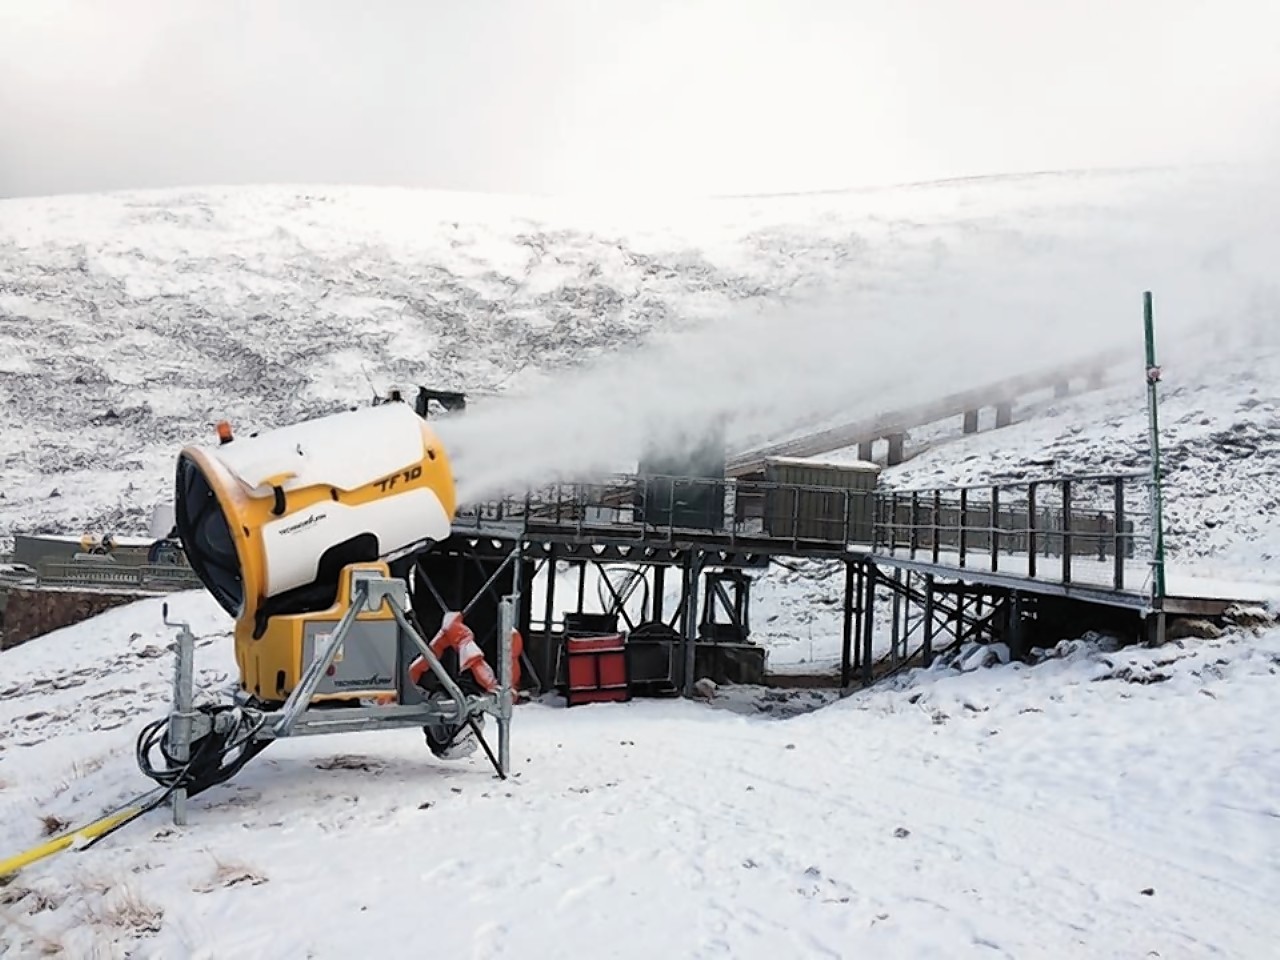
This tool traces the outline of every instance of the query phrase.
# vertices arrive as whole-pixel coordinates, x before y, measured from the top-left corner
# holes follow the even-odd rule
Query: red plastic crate
[[[602,637],[578,638],[567,638],[565,644],[568,680],[567,699],[569,705],[598,702],[624,702],[630,699],[629,678],[625,639],[621,633]]]

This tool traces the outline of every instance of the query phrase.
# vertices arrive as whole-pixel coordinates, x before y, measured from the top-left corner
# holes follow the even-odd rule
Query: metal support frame
[[[1005,641],[1013,657],[1020,658],[1025,654],[1024,635],[1024,615],[1022,594],[1014,590],[1010,595],[1006,606],[1007,626]]]
[[[732,627],[738,636],[736,642],[747,642],[750,632],[750,579],[737,569],[707,573],[704,578],[703,606],[699,628],[699,637],[705,632],[710,642],[718,642],[719,638],[716,634],[716,628],[722,626]],[[721,609],[728,618],[727,623],[718,619]]]
[[[388,578],[372,572],[356,571],[353,576],[349,608],[282,707],[266,715],[271,722],[263,724],[253,739],[264,740],[329,733],[421,726],[431,721],[443,721],[459,725],[473,722],[475,717],[486,712],[496,717],[500,738],[509,735],[510,711],[502,704],[513,702],[512,677],[512,648],[510,630],[499,646],[499,692],[473,696],[465,695],[430,648],[430,641],[424,636],[408,602],[407,584],[403,580]],[[447,699],[408,705],[310,708],[316,689],[348,635],[360,611],[377,611],[386,604],[404,635],[410,638],[446,691]],[[507,765],[494,761],[499,777],[507,777]],[[505,599],[514,606],[518,601],[517,593]]]
[[[505,553],[486,558],[473,553],[459,551],[459,589],[462,581],[460,564],[468,558],[480,567],[482,574],[484,570],[483,559],[495,559],[502,556],[502,561],[459,612],[464,617],[487,595],[491,595],[499,604],[502,598],[496,594],[495,584],[510,565],[515,564],[512,576],[512,595],[518,598],[516,629],[529,628],[532,614],[532,590],[521,592],[520,587],[526,545],[518,540],[514,546],[509,546]],[[431,579],[422,568],[420,560],[415,562],[416,580],[424,585],[443,613],[451,612],[449,605]],[[543,688],[542,678],[526,652],[521,652],[521,664],[539,690]],[[555,563],[553,559],[547,559],[546,564],[549,579],[548,608],[554,602]],[[494,633],[490,630],[476,640],[483,646]]]
[[[1153,531],[1152,580],[1151,595],[1154,619],[1154,642],[1157,646],[1165,644],[1167,630],[1165,545],[1164,538],[1163,482],[1160,443],[1158,385],[1161,379],[1161,370],[1156,361],[1153,304],[1153,294],[1148,290],[1144,295],[1144,333],[1150,449],[1150,512]]]
[[[869,560],[847,562],[844,567],[844,599],[840,680],[841,688],[848,688],[854,680],[865,686],[918,660],[927,666],[939,652],[935,644],[939,631],[950,632],[949,646],[985,635],[991,640],[1007,632],[1006,613],[1005,592],[999,588],[972,588],[962,581],[951,584],[939,584],[933,575],[895,566],[884,572]],[[891,593],[890,649],[878,659],[874,657],[877,591],[883,587]],[[910,648],[910,639],[918,634],[922,640],[914,652]],[[984,613],[985,597],[993,597],[989,610]]]
[[[512,563],[518,560],[521,554],[520,544],[517,543],[506,555],[502,562],[492,573],[458,614],[464,618],[484,596],[492,591],[498,579]],[[450,612],[449,606],[431,580],[422,569],[420,560],[416,563],[418,576],[417,580],[423,582],[443,612]],[[514,593],[518,593],[520,564],[516,563],[516,567],[513,575]],[[472,559],[483,567],[479,558],[473,556]]]
[[[853,599],[855,580],[855,564],[851,561],[844,561],[844,578],[842,631],[841,678],[841,688],[847,688],[850,682],[854,616]]]
[[[1150,463],[1151,517],[1153,531],[1153,598],[1158,615],[1166,592],[1166,579],[1163,528],[1163,496],[1160,451],[1159,409],[1158,386],[1162,373],[1156,361],[1152,292],[1148,291],[1144,293],[1144,334],[1149,427]]]
[[[497,720],[499,745],[498,768],[501,776],[506,777],[510,770],[510,725],[513,709],[512,665],[513,657],[512,639],[516,627],[519,581],[517,576],[514,592],[501,600],[499,608],[498,680],[499,684],[497,709],[495,713]]]
[[[510,771],[510,727],[514,704],[512,636],[520,597],[518,589],[501,600],[497,674],[499,685],[497,693],[472,696],[463,693],[431,650],[408,604],[406,582],[367,571],[354,571],[348,610],[281,708],[263,715],[249,739],[259,741],[309,735],[416,727],[441,720],[471,727],[499,777],[506,780]],[[404,634],[411,639],[447,692],[448,700],[409,705],[333,707],[309,710],[316,688],[341,647],[361,610],[378,610],[386,603]],[[169,752],[179,765],[187,763],[194,738],[208,731],[209,719],[194,707],[194,636],[187,621],[170,621],[167,603],[163,608],[163,624],[177,629],[171,703],[168,727]],[[496,717],[500,751],[495,758],[474,718],[485,712]],[[187,790],[177,786],[170,797],[174,824],[188,823]]]
[[[932,665],[933,657],[933,641],[935,625],[934,618],[934,605],[935,601],[934,586],[934,578],[932,574],[925,574],[925,595],[923,628],[924,632],[921,652],[923,666],[927,669]]]
[[[847,599],[853,624],[852,653],[852,658],[850,666],[853,673],[861,675],[861,660],[863,647],[862,636],[865,624],[865,619],[861,614],[865,600],[864,590],[866,577],[865,566],[859,562],[856,566],[852,595]]]
[[[510,711],[504,711],[503,702],[511,700],[512,654],[510,630],[499,644],[499,662],[500,692],[470,697],[463,693],[431,650],[429,640],[424,637],[408,604],[407,585],[400,580],[357,572],[353,579],[351,601],[346,614],[280,710],[274,723],[263,727],[256,739],[280,739],[285,737],[360,730],[418,726],[434,720],[458,725],[471,724],[478,734],[473,718],[485,712],[496,717],[501,740],[510,721]],[[327,707],[316,712],[308,710],[318,684],[332,662],[361,609],[376,610],[386,603],[404,634],[410,638],[444,688],[449,699],[410,705],[358,707]],[[505,779],[509,770],[499,759],[493,763],[499,776]],[[507,599],[513,606],[517,602],[514,594]],[[488,747],[482,736],[478,737],[488,753]]]
[[[168,728],[170,736],[172,756],[177,763],[185,766],[190,758],[190,749],[193,739],[195,721],[199,715],[194,710],[194,636],[187,621],[175,622],[169,620],[167,603],[161,608],[164,625],[177,628],[173,682],[173,696]],[[172,816],[175,825],[185,825],[187,821],[187,789],[178,786],[171,795]]]
[[[877,664],[874,658],[875,612],[876,588],[881,581],[890,582],[873,564],[865,561],[846,560],[844,566],[844,594],[842,631],[841,688],[848,688],[855,674],[861,684],[866,685],[872,682]]]
[[[549,638],[552,633],[555,614],[555,602],[556,586],[558,578],[558,559],[553,546],[545,563],[545,568],[547,582],[544,594],[544,605],[543,628],[545,635]]]
[[[686,697],[692,697],[694,693],[697,642],[699,629],[698,622],[699,585],[704,564],[704,557],[701,551],[694,551],[688,558],[686,564],[686,582],[683,624],[683,632],[685,646],[684,659],[683,692]]]
[[[891,623],[891,666],[897,667],[905,652],[899,648],[901,637],[902,621],[902,588],[903,572],[900,568],[894,567],[892,575],[892,590],[893,588]]]
[[[604,614],[619,616],[632,632],[638,626],[627,610],[627,605],[639,587],[644,587],[641,603],[640,622],[647,620],[650,604],[650,591],[648,580],[642,567],[632,566],[626,568],[626,580],[620,590],[609,577],[608,569],[604,563],[593,560],[584,561],[595,566],[598,575],[597,584],[597,598]]]
[[[864,566],[864,601],[862,611],[863,618],[861,666],[861,678],[864,685],[871,684],[873,673],[873,651],[875,592],[878,575],[877,567],[869,563]]]

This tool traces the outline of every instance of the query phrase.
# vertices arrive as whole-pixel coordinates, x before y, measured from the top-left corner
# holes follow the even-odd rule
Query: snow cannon
[[[497,671],[491,669],[463,620],[468,608],[456,612],[434,639],[426,636],[414,611],[406,578],[391,576],[390,562],[450,537],[457,506],[451,464],[427,420],[402,401],[392,401],[237,439],[228,423],[218,423],[218,443],[182,448],[177,460],[174,523],[191,567],[220,605],[235,618],[235,648],[241,679],[231,702],[195,702],[195,635],[186,621],[171,620],[165,603],[163,623],[177,630],[170,712],[144,725],[134,748],[140,771],[158,785],[90,824],[51,839],[14,858],[0,861],[0,877],[72,845],[83,850],[165,802],[172,802],[174,824],[186,824],[188,799],[228,780],[272,742],[288,737],[419,727],[433,755],[446,760],[465,757],[479,744],[500,779],[510,771],[510,732],[519,654],[518,593],[500,599]],[[490,714],[498,723],[498,750],[492,751],[481,728]]]
[[[299,682],[324,640],[348,614],[353,576],[389,576],[386,561],[448,538],[457,506],[450,461],[430,425],[405,403],[388,403],[302,422],[243,438],[234,437],[229,423],[218,423],[218,443],[182,449],[176,468],[175,524],[191,567],[214,598],[236,620],[235,644],[244,695],[265,705],[282,703]],[[358,656],[335,658],[313,700],[395,696],[398,674],[397,625],[385,605],[353,614],[353,627],[361,633]]]

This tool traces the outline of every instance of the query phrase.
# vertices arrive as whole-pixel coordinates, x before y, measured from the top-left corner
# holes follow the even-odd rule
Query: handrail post
[[[871,562],[864,567],[865,587],[865,603],[862,611],[864,618],[862,635],[861,678],[864,686],[869,686],[872,680],[874,638],[874,612],[878,574],[878,568]]]
[[[1144,328],[1150,452],[1150,507],[1152,527],[1153,598],[1157,610],[1163,611],[1166,586],[1163,521],[1163,498],[1157,386],[1161,377],[1160,368],[1156,365],[1152,293],[1148,290],[1144,295]],[[1159,620],[1162,643],[1164,618],[1162,612]]]
[[[935,564],[939,562],[940,556],[941,522],[941,491],[936,489],[934,490],[933,506],[932,559]]]
[[[1124,477],[1116,477],[1114,481],[1114,531],[1113,535],[1114,557],[1114,586],[1117,591],[1124,589],[1125,575],[1125,563],[1127,551],[1124,542],[1125,507],[1124,502]]]
[[[963,569],[966,565],[966,554],[968,527],[968,487],[962,487],[959,496],[958,542],[959,558],[959,567]]]
[[[842,623],[841,689],[847,689],[850,682],[853,635],[854,607],[856,603],[853,595],[854,589],[854,566],[852,561],[845,559]]]
[[[1027,537],[1028,577],[1032,579],[1036,577],[1037,550],[1036,525],[1036,498],[1037,484],[1033,482],[1028,485],[1028,499],[1027,508],[1028,526]]]
[[[911,559],[915,559],[918,548],[919,500],[918,491],[912,491],[911,496],[910,531],[910,551],[909,555]]]
[[[1064,585],[1071,583],[1073,542],[1071,534],[1072,528],[1072,512],[1071,505],[1072,483],[1069,479],[1061,480],[1062,500],[1063,532],[1062,581]]]
[[[793,548],[798,545],[799,535],[800,493],[800,487],[794,486],[791,490],[792,509],[791,524],[791,535]]]
[[[676,481],[668,476],[667,481],[669,493],[668,501],[668,509],[666,518],[667,536],[668,543],[674,542],[674,511],[676,499],[675,488]]]
[[[898,520],[898,493],[895,491],[890,493],[890,515],[888,523],[889,531],[889,550],[891,555],[896,553],[897,544]]]
[[[736,546],[738,529],[739,492],[740,486],[739,481],[735,478],[726,479],[726,499],[731,502],[731,508],[725,512],[724,519],[728,527],[730,546]]]
[[[990,532],[991,536],[990,549],[990,572],[998,572],[999,564],[1000,531],[999,527],[1000,487],[992,484],[990,499]]]

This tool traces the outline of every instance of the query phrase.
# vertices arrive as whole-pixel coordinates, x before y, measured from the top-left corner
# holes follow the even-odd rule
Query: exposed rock
[[[1275,617],[1265,609],[1258,607],[1236,606],[1228,610],[1224,618],[1234,625],[1248,629],[1273,625],[1276,621]]]
[[[1208,620],[1188,618],[1173,618],[1168,624],[1166,634],[1167,640],[1175,640],[1191,638],[1204,639],[1216,639],[1222,636],[1223,630]]]

